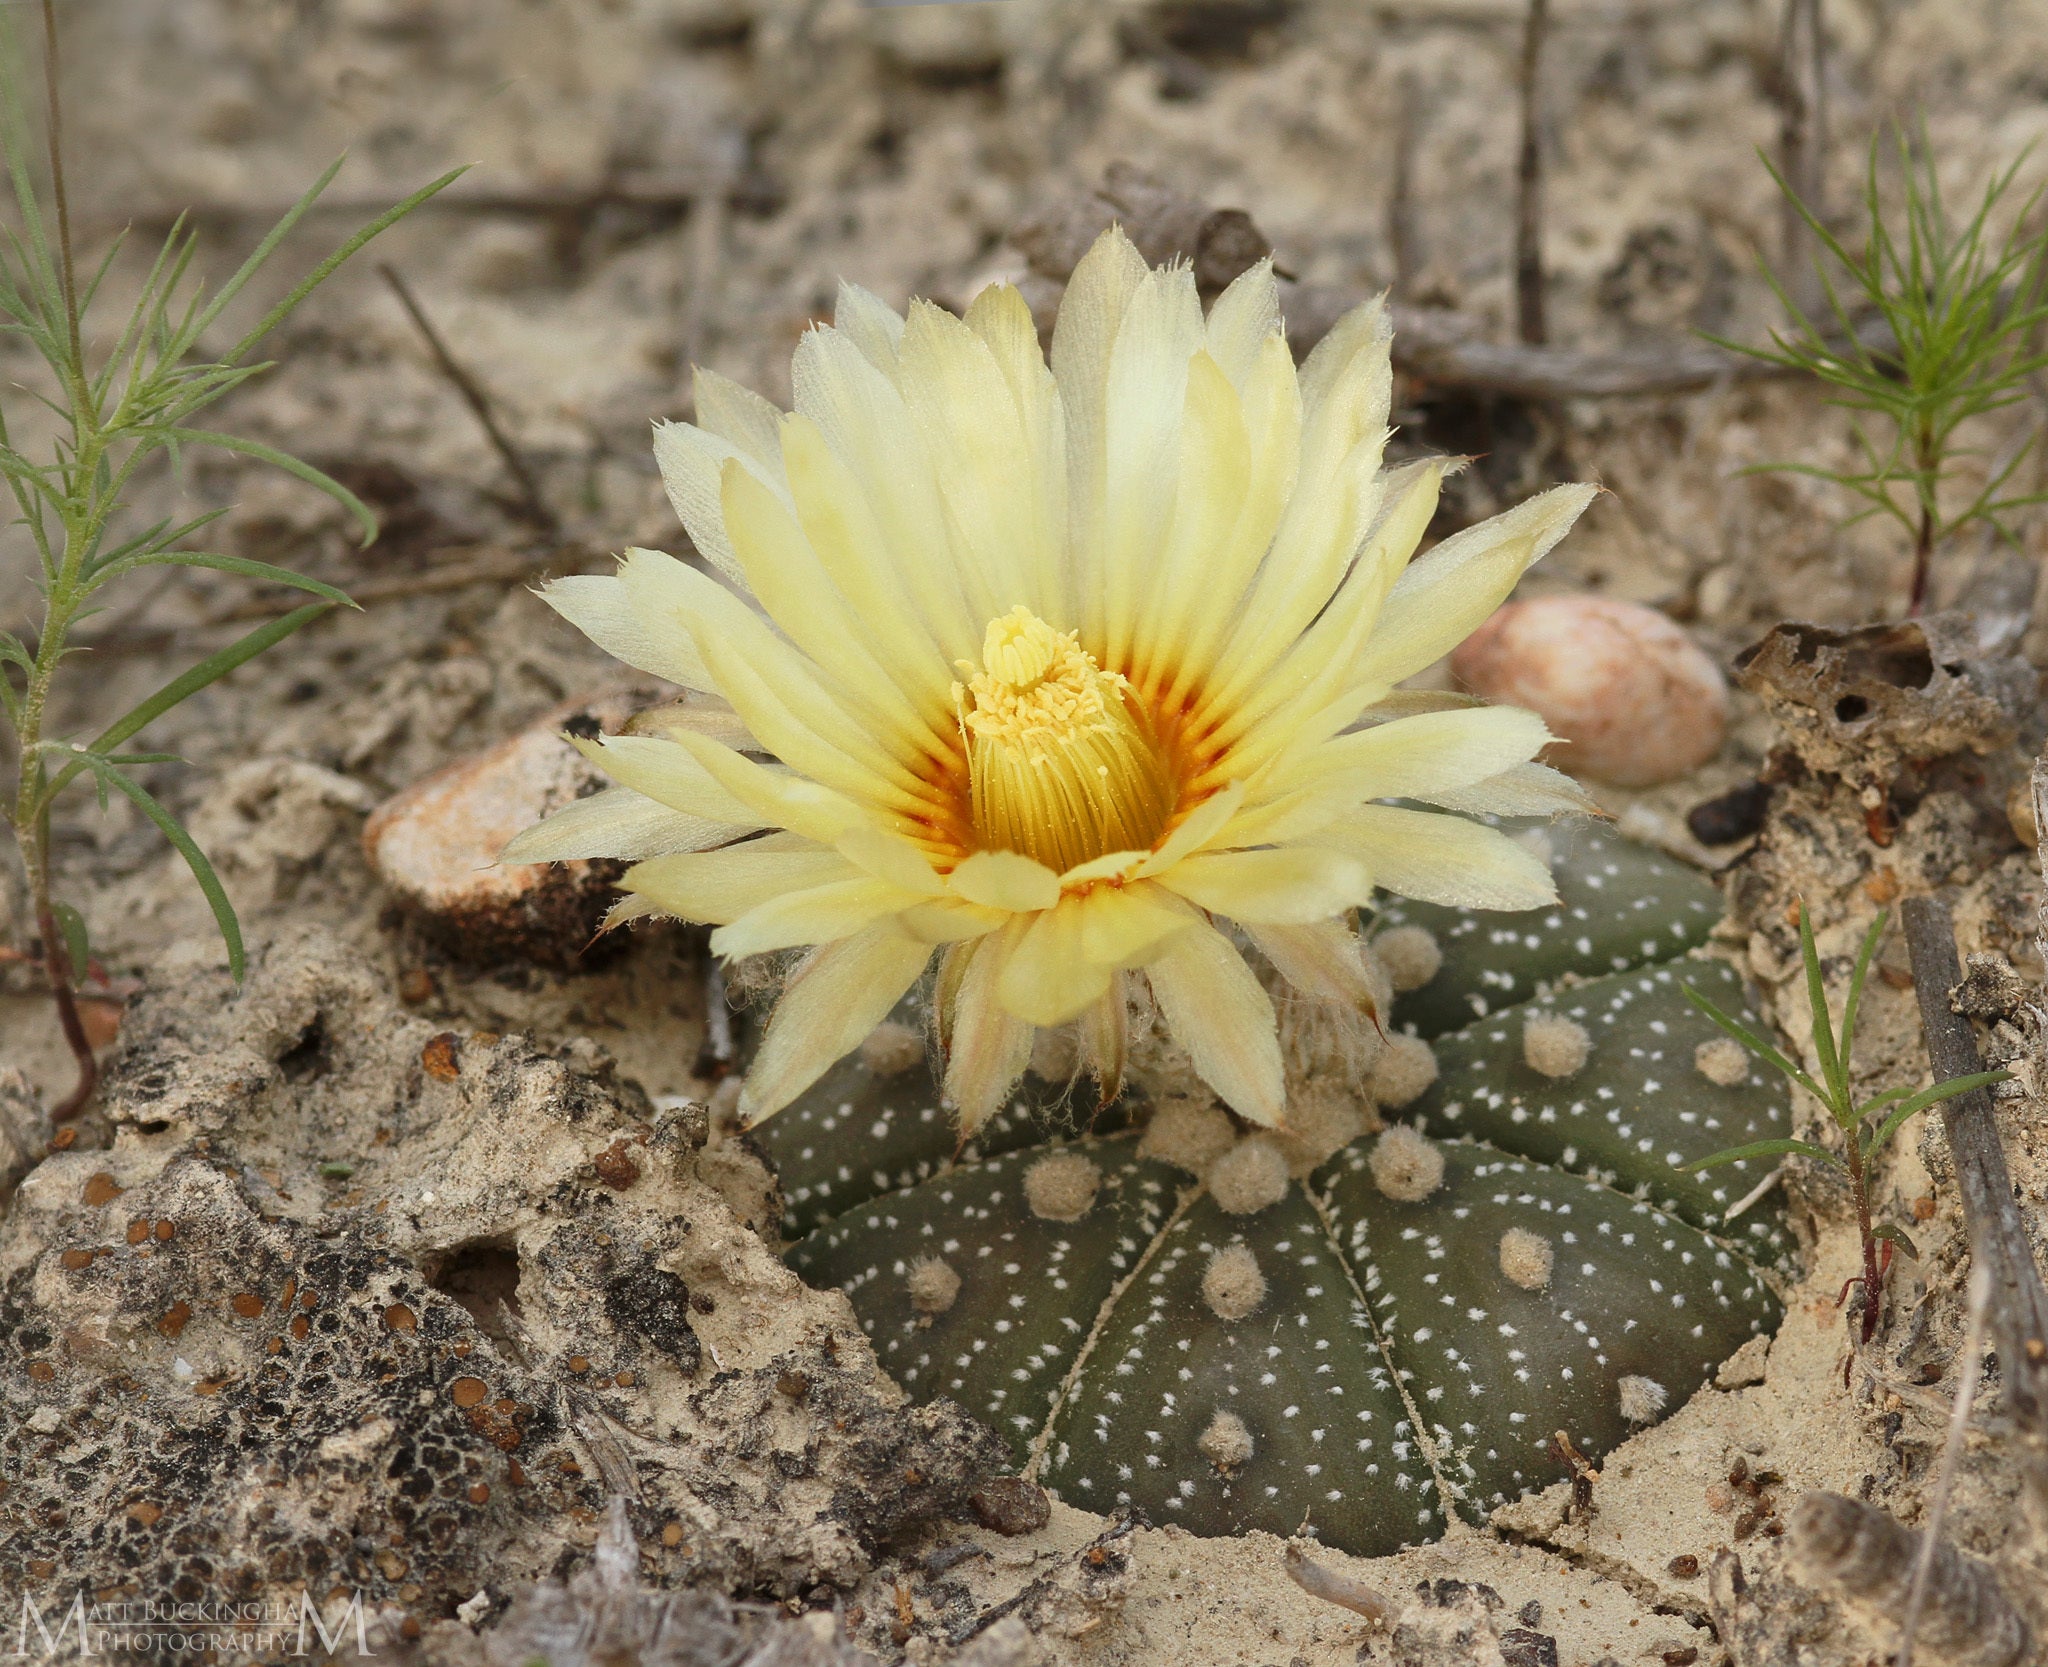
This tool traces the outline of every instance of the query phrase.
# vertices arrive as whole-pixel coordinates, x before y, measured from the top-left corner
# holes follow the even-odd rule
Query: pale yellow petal
[[[736,798],[680,739],[633,736],[585,737],[572,735],[566,738],[591,762],[625,787],[674,811],[741,831],[779,823],[779,819],[763,812],[761,805]]]
[[[1403,896],[1454,907],[1518,911],[1555,903],[1557,890],[1548,866],[1529,849],[1495,829],[1452,815],[1373,805],[1358,809],[1317,837],[1320,842],[1355,856],[1372,869],[1378,884]]]
[[[1089,962],[1082,952],[1083,909],[1073,901],[1037,914],[1022,937],[1008,950],[997,984],[997,998],[1006,1011],[1032,1025],[1047,1027],[1065,1023],[1101,997],[1109,987],[1111,968]]]
[[[656,857],[633,866],[618,883],[628,893],[643,895],[675,918],[718,925],[728,924],[782,895],[861,877],[859,871],[836,851],[814,848],[802,851],[764,850],[750,842],[722,849]]]
[[[602,858],[632,860],[672,853],[702,851],[740,837],[747,828],[682,812],[625,787],[613,787],[571,802],[513,838],[497,859],[507,864]]]
[[[1231,783],[1214,792],[1189,812],[1152,854],[1130,872],[1137,878],[1154,877],[1169,870],[1180,861],[1214,842],[1239,814],[1246,797],[1246,786],[1241,783]]]
[[[729,441],[688,424],[657,421],[653,431],[653,450],[668,498],[697,551],[735,583],[745,583],[724,522],[721,479],[728,461],[740,467],[751,467],[743,452]]]
[[[834,316],[834,327],[855,344],[870,363],[885,375],[894,378],[897,369],[896,354],[905,326],[904,318],[879,297],[861,286],[842,280],[839,287]]]
[[[693,368],[693,399],[699,428],[730,443],[772,482],[779,480],[781,466],[778,429],[783,415],[771,401],[712,370],[699,366]]]
[[[788,504],[735,463],[728,464],[722,481],[725,524],[745,583],[780,630],[831,681],[830,693],[864,717],[870,730],[902,738],[890,751],[899,756],[914,751],[942,759],[949,749],[926,712],[920,712],[871,649],[865,621],[842,597]]]
[[[687,752],[707,776],[734,802],[745,807],[761,825],[787,828],[820,844],[832,845],[851,829],[869,823],[870,815],[854,802],[821,785],[784,770],[765,767],[708,738],[691,732],[676,732],[672,743]]]
[[[1043,617],[1067,629],[1075,620],[1067,553],[1068,501],[1068,466],[1065,417],[1058,386],[1040,348],[1035,321],[1020,292],[1008,283],[987,286],[969,307],[965,324],[988,345],[1009,387],[1023,435],[1023,454],[1016,465],[1038,497],[1031,512],[1046,531],[1034,536],[1047,549],[1047,570],[1038,576],[1040,592],[1047,602]]]
[[[1498,516],[1449,537],[1410,565],[1391,590],[1376,628],[1353,672],[1360,687],[1388,688],[1439,659],[1467,637],[1507,598],[1524,571],[1560,540],[1600,489],[1587,484],[1556,487]]]
[[[1335,817],[1370,800],[1403,797],[1470,786],[1527,760],[1551,739],[1540,717],[1519,708],[1494,707],[1416,715],[1337,737],[1257,782],[1249,807],[1231,825],[1228,838],[1233,845],[1273,843],[1312,835]]]
[[[1205,347],[1234,386],[1242,388],[1251,376],[1266,342],[1281,331],[1280,304],[1271,255],[1240,274],[1211,305],[1205,329]]]
[[[1601,815],[1600,807],[1575,780],[1562,772],[1538,763],[1523,763],[1464,788],[1435,790],[1413,796],[1439,808],[1471,814],[1493,814],[1515,816],[1568,814]]]
[[[958,1108],[962,1140],[972,1136],[1004,1103],[1029,1062],[1034,1033],[1033,1026],[1002,1008],[996,989],[1009,950],[1028,931],[1028,923],[1014,920],[1004,933],[950,950],[935,999],[942,1003],[941,1026],[947,1057],[944,1091]]]
[[[1206,910],[1245,923],[1297,925],[1323,920],[1370,901],[1372,882],[1366,866],[1336,851],[1304,847],[1198,854],[1160,876],[1158,883]]]
[[[718,955],[736,958],[782,949],[832,941],[854,935],[884,915],[892,915],[924,900],[871,876],[861,875],[767,898],[712,934],[711,949]]]
[[[1251,940],[1279,974],[1299,993],[1318,1002],[1351,1007],[1378,1018],[1374,981],[1367,971],[1359,936],[1346,921],[1324,921],[1299,926],[1271,925],[1247,927]]]
[[[840,854],[874,877],[884,879],[903,890],[927,897],[939,897],[946,887],[922,849],[912,841],[872,826],[853,828],[835,843]]]
[[[967,901],[1016,913],[1034,912],[1054,907],[1059,902],[1060,880],[1051,869],[1015,851],[984,851],[971,854],[955,868],[948,881],[952,892]]]
[[[807,1089],[830,1065],[863,1042],[922,973],[931,956],[930,946],[908,938],[886,921],[845,940],[828,944],[806,959],[782,993],[741,1092],[738,1111],[748,1125],[758,1124]]]
[[[1199,1075],[1231,1108],[1253,1123],[1276,1127],[1285,1112],[1285,1083],[1274,1012],[1270,999],[1235,947],[1214,928],[1199,922],[1173,939],[1167,951],[1145,969],[1159,1012]]]
[[[1076,1025],[1079,1072],[1091,1076],[1098,1085],[1098,1103],[1106,1107],[1122,1090],[1128,1058],[1129,999],[1127,972],[1115,972],[1105,995],[1081,1015]]]
[[[579,575],[556,579],[538,591],[539,598],[601,648],[628,665],[693,690],[712,691],[716,688],[689,632],[679,622],[649,617],[630,597],[620,577]]]
[[[1148,850],[1127,850],[1108,853],[1101,857],[1075,865],[1058,876],[1063,892],[1097,881],[1121,879],[1129,875],[1153,854]]]
[[[922,941],[936,945],[957,943],[978,938],[1002,928],[1014,918],[1009,912],[970,903],[954,897],[942,897],[918,903],[902,911],[897,918],[903,930]]]
[[[1197,916],[1156,884],[1098,888],[1076,904],[1081,916],[1080,951],[1089,962],[1121,969],[1139,967],[1156,958],[1175,935],[1195,923]]]

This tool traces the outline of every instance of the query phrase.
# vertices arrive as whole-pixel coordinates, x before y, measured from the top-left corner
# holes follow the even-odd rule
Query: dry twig
[[[1544,277],[1542,245],[1541,63],[1548,22],[1548,0],[1529,0],[1521,53],[1518,89],[1521,111],[1521,127],[1517,174],[1517,206],[1514,268],[1518,335],[1523,344],[1542,345],[1546,339]]]
[[[1980,1087],[1943,1103],[1941,1113],[1955,1168],[1972,1257],[1990,1280],[1990,1322],[2001,1366],[2004,1403],[2019,1445],[2022,1471],[2037,1509],[2048,1514],[2048,1299],[2014,1195],[1990,1094]],[[1928,1055],[1936,1080],[1978,1072],[1983,1065],[1968,1019],[1952,1010],[1950,994],[1962,980],[1949,910],[1935,897],[1905,899],[1901,909]],[[2035,792],[2038,807],[2044,784],[2043,767],[2036,765]]]

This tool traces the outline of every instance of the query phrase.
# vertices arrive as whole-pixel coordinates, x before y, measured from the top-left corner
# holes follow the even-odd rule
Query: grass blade
[[[173,549],[120,558],[95,571],[94,587],[121,574],[148,566],[187,566],[227,572],[308,592],[340,606],[353,608],[357,606],[347,594],[336,587],[273,564],[220,553],[177,550]]]
[[[1901,1126],[1914,1115],[1934,1105],[1963,1093],[2009,1079],[2010,1073],[2003,1070],[1991,1070],[1954,1078],[1916,1093],[1899,1104],[1868,1138],[1866,1150],[1872,1153],[1878,1151],[1891,1140]]]
[[[1837,1155],[1815,1144],[1797,1139],[1784,1138],[1761,1141],[1723,1150],[1678,1167],[1683,1171],[1701,1170],[1761,1156],[1784,1155],[1802,1155],[1840,1166],[1842,1161]]]
[[[212,431],[174,427],[153,431],[173,445],[205,445],[265,461],[324,493],[344,508],[363,530],[362,546],[374,541],[378,526],[374,514],[352,491],[314,466],[263,443]]]
[[[1827,1001],[1823,972],[1811,925],[1810,914],[1802,902],[1799,908],[1800,945],[1812,1017],[1812,1039],[1820,1071],[1834,1093],[1828,1104],[1830,1111],[1839,1118],[1848,1103],[1846,1080],[1838,1053]]]
[[[1773,1066],[1824,1104],[1829,1103],[1827,1094],[1806,1072],[1769,1043],[1724,1012],[1713,1002],[1689,985],[1681,985],[1683,992],[1692,1005],[1752,1053]]]
[[[80,760],[104,786],[111,786],[135,804],[183,857],[207,900],[228,950],[231,975],[239,984],[245,971],[245,952],[237,916],[212,864],[186,831],[152,795],[108,759],[97,754],[86,754]]]

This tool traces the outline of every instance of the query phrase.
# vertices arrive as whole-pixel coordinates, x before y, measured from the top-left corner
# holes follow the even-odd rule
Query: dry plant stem
[[[1298,1543],[1288,1542],[1283,1565],[1291,1580],[1309,1595],[1352,1611],[1383,1628],[1391,1620],[1391,1611],[1385,1598],[1380,1592],[1353,1577],[1339,1573],[1311,1559]]]
[[[1874,1234],[1869,1201],[1865,1158],[1861,1151],[1859,1138],[1853,1133],[1845,1143],[1846,1164],[1856,1205],[1863,1266],[1861,1277],[1863,1302],[1860,1324],[1860,1341],[1867,1345],[1874,1338],[1883,1309],[1885,1270],[1880,1266],[1877,1239]]]
[[[1896,1667],[1911,1667],[1915,1635],[1926,1598],[1965,1435],[1978,1387],[1990,1294],[1990,1280],[1984,1265],[1974,1265],[1969,1283],[1968,1318],[1957,1392],[1944,1444],[1933,1496],[1915,1563],[1901,1630]]]
[[[1518,336],[1525,345],[1542,345],[1546,339],[1544,276],[1542,251],[1542,171],[1540,101],[1541,61],[1548,21],[1548,0],[1529,0],[1519,71],[1521,130],[1518,162],[1515,266]]]
[[[473,375],[459,363],[400,274],[388,263],[379,263],[378,270],[399,301],[426,344],[436,365],[472,412],[489,442],[517,484],[523,516],[539,531],[551,538],[560,536],[560,521],[542,494],[530,466],[499,425],[491,401]]]
[[[2020,1439],[2022,1468],[2038,1511],[2048,1518],[2048,1295],[2017,1209],[1989,1092],[1979,1087],[1949,1100],[1940,1109],[1953,1160],[1972,1254],[1990,1280],[1990,1322],[2000,1361],[2006,1410]],[[1981,1060],[1968,1020],[1950,1009],[1949,994],[1962,979],[1950,913],[1937,898],[1907,898],[1902,913],[1928,1054],[1937,1080],[1981,1069]]]

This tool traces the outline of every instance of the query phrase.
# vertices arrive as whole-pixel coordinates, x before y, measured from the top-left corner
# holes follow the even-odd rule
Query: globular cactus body
[[[1395,1004],[1394,1025],[1434,1039],[1439,1079],[1382,1135],[1353,1143],[1265,1207],[1232,1215],[1197,1177],[1137,1155],[1147,1107],[1129,1096],[1077,1139],[1060,1091],[1034,1079],[955,1162],[955,1135],[923,1065],[884,1076],[851,1061],[758,1133],[783,1176],[798,1272],[847,1291],[883,1362],[916,1397],[952,1397],[1006,1435],[1017,1462],[1070,1502],[1103,1511],[1126,1505],[1199,1533],[1309,1530],[1364,1555],[1436,1537],[1453,1509],[1469,1517],[1566,1474],[1547,1446],[1557,1430],[1594,1458],[1692,1394],[1717,1363],[1779,1314],[1754,1265],[1782,1255],[1782,1220],[1769,1200],[1727,1232],[1726,1207],[1763,1175],[1681,1173],[1677,1165],[1719,1147],[1785,1132],[1785,1097],[1758,1075],[1695,1062],[1718,1032],[1683,999],[1686,983],[1739,1008],[1739,979],[1721,964],[1689,956],[1719,912],[1712,889],[1687,869],[1595,828],[1543,828],[1554,847],[1562,906],[1515,916],[1392,904],[1376,926],[1426,925],[1442,951],[1441,965]],[[1402,944],[1410,973],[1433,957]]]

